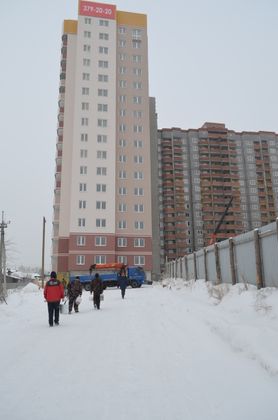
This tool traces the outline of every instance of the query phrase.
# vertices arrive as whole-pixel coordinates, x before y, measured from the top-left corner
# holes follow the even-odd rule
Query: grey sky
[[[277,103],[277,84],[278,66],[277,51],[278,29],[278,2],[273,0],[142,0],[120,0],[115,3],[118,10],[146,13],[148,17],[149,57],[149,95],[156,97],[159,128],[168,127],[199,128],[205,121],[224,122],[228,128],[238,131],[250,131],[265,130],[278,132]],[[77,19],[78,0],[14,0],[1,3],[0,24],[1,64],[0,71],[1,158],[0,171],[0,211],[5,211],[6,219],[12,221],[5,233],[10,243],[8,257],[9,265],[41,265],[42,217],[46,216],[46,267],[50,268],[52,206],[53,200],[59,71],[62,23],[64,19]]]

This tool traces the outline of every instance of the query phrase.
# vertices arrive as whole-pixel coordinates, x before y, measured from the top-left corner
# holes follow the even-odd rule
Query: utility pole
[[[2,300],[6,301],[5,300],[7,294],[6,281],[6,261],[5,240],[5,233],[4,229],[8,227],[7,226],[9,222],[6,223],[4,220],[4,211],[2,211],[2,221],[0,224],[0,230],[1,234],[0,239],[0,301]]]
[[[44,265],[45,249],[45,228],[46,220],[44,216],[43,219],[43,230],[42,247],[42,263],[41,272],[42,284],[42,288],[44,288]]]

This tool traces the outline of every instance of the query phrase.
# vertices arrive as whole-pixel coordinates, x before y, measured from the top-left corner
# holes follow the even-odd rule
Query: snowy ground
[[[163,286],[150,286],[139,289],[128,289],[126,299],[122,300],[118,289],[106,290],[104,302],[100,311],[93,310],[88,293],[84,292],[79,314],[60,315],[60,326],[49,328],[47,321],[47,309],[41,293],[32,283],[20,291],[9,293],[8,305],[0,304],[0,351],[1,369],[0,396],[1,418],[6,420],[77,420],[250,420],[276,420],[278,415],[278,290],[272,289],[257,290],[253,287],[244,285],[213,287],[203,281],[184,283],[180,281],[166,282]]]

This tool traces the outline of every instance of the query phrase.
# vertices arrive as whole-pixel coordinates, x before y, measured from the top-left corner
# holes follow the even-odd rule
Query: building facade
[[[61,57],[55,185],[54,202],[52,268],[59,272],[87,272],[91,264],[117,262],[142,266],[149,274],[152,269],[152,228],[150,146],[150,121],[148,79],[147,15],[118,11],[115,5],[95,3],[88,1],[79,1],[78,20],[66,20],[63,25]]]
[[[269,132],[237,132],[227,129],[224,124],[206,123],[199,129],[183,130],[179,128],[165,129],[158,130],[158,158],[159,162],[158,177],[160,224],[160,265],[164,266],[166,259],[174,259],[202,248],[210,243],[216,228],[230,201],[230,206],[217,234],[215,240],[220,241],[269,223],[275,220],[278,214],[278,134]]]

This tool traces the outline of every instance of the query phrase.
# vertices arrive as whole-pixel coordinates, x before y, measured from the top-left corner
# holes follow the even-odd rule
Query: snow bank
[[[39,286],[31,282],[26,285],[26,286],[22,288],[22,292],[25,293],[35,293],[39,291]]]
[[[183,279],[164,279],[168,289],[181,293],[189,299],[199,300],[202,307],[196,316],[201,317],[203,313],[203,319],[210,327],[212,331],[216,334],[235,351],[244,353],[248,358],[254,360],[272,375],[278,375],[278,361],[277,357],[278,331],[278,290],[275,288],[265,288],[258,290],[254,285],[244,284],[240,284],[232,285],[228,284],[214,285],[210,282],[199,280],[184,281]],[[205,305],[211,306],[210,312],[204,312]]]

